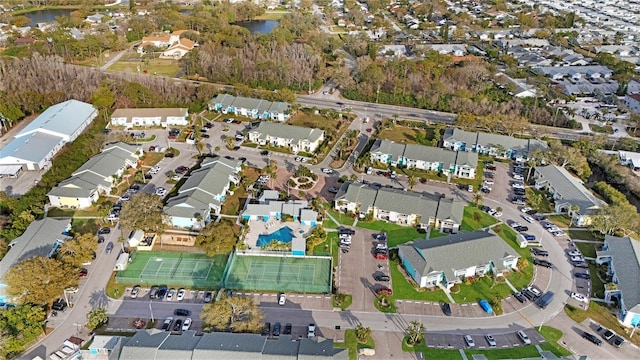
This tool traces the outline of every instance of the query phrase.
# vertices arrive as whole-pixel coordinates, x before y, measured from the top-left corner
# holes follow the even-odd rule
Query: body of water
[[[250,21],[237,22],[233,24],[239,26],[246,28],[252,33],[257,33],[268,34],[277,26],[279,22],[274,20],[254,20]]]
[[[44,22],[51,22],[55,21],[55,18],[59,16],[65,16],[69,17],[71,12],[76,11],[72,9],[49,9],[47,10],[42,10],[31,12],[24,14],[27,18],[31,19],[31,26],[35,26],[37,23]]]

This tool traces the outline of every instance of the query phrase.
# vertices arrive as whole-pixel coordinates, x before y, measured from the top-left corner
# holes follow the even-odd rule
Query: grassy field
[[[314,114],[309,114],[303,111],[299,111],[294,114],[288,122],[291,126],[292,125],[310,128],[327,129],[331,129],[337,131],[342,125],[340,120],[327,118],[323,116]]]
[[[493,227],[493,231],[501,237],[526,261],[526,265],[521,268],[516,272],[511,272],[507,277],[514,287],[518,288],[522,288],[529,284],[533,276],[533,271],[532,256],[528,248],[520,248],[516,238],[517,234],[510,228],[503,224]]]
[[[423,239],[425,238],[425,234],[420,233],[414,228],[381,221],[375,221],[371,222],[359,221],[357,227],[381,232],[383,231],[387,233],[388,246],[393,247],[418,238]]]
[[[397,125],[390,129],[382,129],[379,133],[378,138],[385,139],[398,143],[417,144],[424,145],[426,144],[420,144],[417,139],[421,136],[427,141],[429,141],[434,138],[434,128],[422,129],[416,129]]]
[[[265,13],[254,18],[254,20],[273,20],[277,21],[281,19],[286,15],[290,13],[289,11],[266,11]]]
[[[328,212],[339,224],[344,225],[350,226],[353,224],[354,220],[353,218],[349,216],[334,210],[327,210],[327,214]],[[330,219],[328,219],[329,222],[334,222]]]
[[[589,306],[587,310],[583,310],[566,304],[564,308],[566,314],[572,319],[577,322],[580,323],[589,318],[590,318],[603,326],[614,331],[628,340],[634,343],[635,345],[640,346],[640,334],[636,331],[632,340],[630,337],[630,330],[621,325],[617,320],[615,315],[605,306],[595,302],[590,302]]]
[[[461,230],[468,231],[472,231],[487,227],[491,225],[496,224],[498,220],[475,207],[470,206],[466,206],[464,209],[463,218],[461,228]]]
[[[404,271],[400,270],[398,262],[392,261],[390,264],[390,270],[393,286],[393,295],[389,298],[396,299],[404,299],[428,301],[440,301],[449,302],[448,299],[442,290],[430,291],[418,291],[413,286],[404,276]]]
[[[612,134],[614,133],[613,127],[608,125],[604,126],[601,126],[593,124],[589,124],[589,126],[593,132],[599,133]]]
[[[569,227],[571,222],[570,218],[564,215],[557,214],[559,215],[552,215],[548,216],[548,220],[556,224],[558,227],[563,228],[567,228]]]
[[[349,360],[357,360],[358,356],[357,351],[362,348],[375,348],[375,344],[371,336],[366,343],[362,344],[357,341],[356,333],[354,329],[350,329],[345,331],[345,342],[335,342],[333,347],[348,349]]]
[[[542,326],[539,332],[545,338],[547,342],[540,345],[543,349],[551,351],[558,356],[566,356],[571,355],[571,352],[566,349],[558,344],[558,342],[561,338],[563,334],[562,331],[552,327],[546,326]]]
[[[80,210],[66,209],[62,209],[53,207],[48,209],[47,217],[98,217],[100,216],[97,210],[91,209]]]
[[[589,272],[591,277],[590,282],[591,280],[591,296],[600,298],[604,297],[604,284],[598,275],[598,271],[597,266],[593,261],[589,261]]]
[[[585,257],[589,257],[594,258],[596,257],[596,248],[600,248],[600,245],[589,243],[575,242],[576,246]]]
[[[135,60],[120,60],[110,67],[109,70],[136,73],[138,73],[138,66],[140,66],[140,73],[144,73],[145,70],[148,75],[157,75],[170,77],[172,78],[176,76],[180,69],[179,61],[174,60],[153,58],[155,59],[148,59],[143,61]]]
[[[460,292],[451,294],[457,303],[475,303],[481,300],[485,300],[490,301],[495,296],[501,298],[505,298],[511,294],[510,288],[503,282],[494,281],[493,277],[485,276],[478,279],[469,285],[460,284]]]
[[[572,239],[586,240],[593,241],[603,241],[604,237],[601,235],[597,233],[591,231],[585,230],[567,230],[566,232],[568,236]]]

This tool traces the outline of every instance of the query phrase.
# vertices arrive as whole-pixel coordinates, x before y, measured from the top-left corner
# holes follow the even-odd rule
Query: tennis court
[[[231,262],[225,282],[225,287],[231,289],[254,290],[289,291],[298,292],[327,293],[331,292],[331,259],[327,258],[259,256],[240,255],[236,254],[232,256]]]
[[[220,287],[228,256],[224,255],[209,257],[204,254],[194,253],[154,252],[135,252],[132,261],[126,269],[117,273],[116,278],[117,283],[152,285],[164,284],[169,285],[199,287]]]

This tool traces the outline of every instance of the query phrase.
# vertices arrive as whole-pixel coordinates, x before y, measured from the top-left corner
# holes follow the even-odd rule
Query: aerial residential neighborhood
[[[632,0],[327,1],[208,1],[10,0],[0,5],[0,358],[37,360],[196,359],[635,359],[640,357],[640,31],[640,1]]]

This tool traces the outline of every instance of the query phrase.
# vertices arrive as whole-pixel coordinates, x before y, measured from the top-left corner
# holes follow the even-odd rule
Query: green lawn
[[[450,350],[434,348],[427,348],[423,353],[425,359],[449,360],[458,360],[462,359],[459,350]]]
[[[567,356],[572,354],[568,350],[561,346],[557,343],[561,338],[563,334],[562,331],[552,327],[546,326],[542,326],[539,332],[545,338],[547,342],[545,344],[541,344],[541,347],[546,350],[552,351],[556,356]]]
[[[371,336],[365,344],[358,343],[355,330],[354,329],[345,330],[345,342],[335,342],[333,347],[339,348],[343,348],[348,349],[349,360],[357,360],[358,356],[357,351],[361,348],[375,348],[375,344]]]
[[[383,231],[387,233],[388,246],[393,247],[419,238],[424,239],[426,235],[419,232],[414,227],[403,226],[382,221],[371,221],[373,222],[358,221],[357,227],[381,232]]]
[[[604,239],[605,238],[601,235],[587,230],[567,230],[566,232],[568,236],[572,239],[586,240],[591,241],[603,241]]]
[[[498,220],[475,207],[470,206],[466,206],[464,209],[463,218],[461,228],[461,230],[468,231],[472,231],[487,227],[491,225],[496,224]]]
[[[548,220],[556,224],[558,227],[563,228],[568,228],[570,225],[571,221],[569,217],[568,216],[557,214],[559,215],[552,215],[548,216]]]
[[[485,276],[478,279],[469,285],[460,284],[460,291],[455,294],[451,294],[456,303],[476,303],[482,299],[489,301],[495,296],[500,298],[504,298],[510,295],[511,291],[505,282],[494,282],[493,277]]]
[[[338,243],[339,243],[338,232],[328,232],[326,241],[315,246],[311,253],[314,256],[332,256],[333,260],[333,265],[334,267],[338,265],[338,258],[340,249]]]
[[[602,246],[600,245],[590,243],[574,242],[576,246],[585,257],[589,257],[594,258],[596,257],[596,248],[600,248]]]
[[[334,210],[327,210],[327,213],[331,215],[334,219],[340,223],[340,224],[350,226],[354,223],[354,219],[346,215],[341,213]],[[329,221],[331,221],[330,218]]]
[[[429,127],[426,129],[420,129],[397,125],[392,128],[385,128],[380,131],[378,136],[379,138],[389,140],[397,143],[416,144],[431,146],[431,141],[434,137],[434,127]],[[419,142],[418,140],[421,136],[424,140],[422,141],[427,141],[428,145]]]
[[[403,299],[429,301],[438,301],[450,302],[442,290],[428,291],[419,291],[414,288],[412,284],[407,281],[404,276],[404,272],[398,268],[398,262],[392,261],[390,263],[390,270],[393,286],[393,295],[389,298],[396,299]]]
[[[604,298],[604,284],[598,275],[597,265],[592,261],[588,261],[589,267],[589,272],[591,277],[590,282],[591,280],[591,296],[593,297]]]
[[[520,248],[517,239],[517,233],[505,224],[501,224],[492,228],[494,232],[506,241],[526,262],[525,266],[521,268],[516,272],[511,272],[507,277],[514,287],[519,289],[524,287],[530,283],[533,276],[533,270],[532,257],[529,248]],[[520,261],[518,265],[522,265],[522,261]]]
[[[531,345],[519,347],[501,349],[481,350],[465,350],[465,353],[470,360],[474,354],[481,354],[485,356],[488,360],[495,359],[514,359],[533,358],[537,358],[541,356],[535,346]]]
[[[601,126],[593,124],[589,124],[589,126],[593,132],[609,134],[613,134],[614,132],[613,127],[608,125],[604,126]]]
[[[151,75],[159,75],[173,78],[180,71],[180,65],[177,60],[165,59],[147,59],[143,61],[135,60],[121,60],[109,67],[109,70],[136,73],[138,73],[138,66],[140,69],[140,74],[145,73]]]
[[[429,239],[434,238],[446,236],[448,234],[445,234],[441,232],[437,229],[430,229]]]

